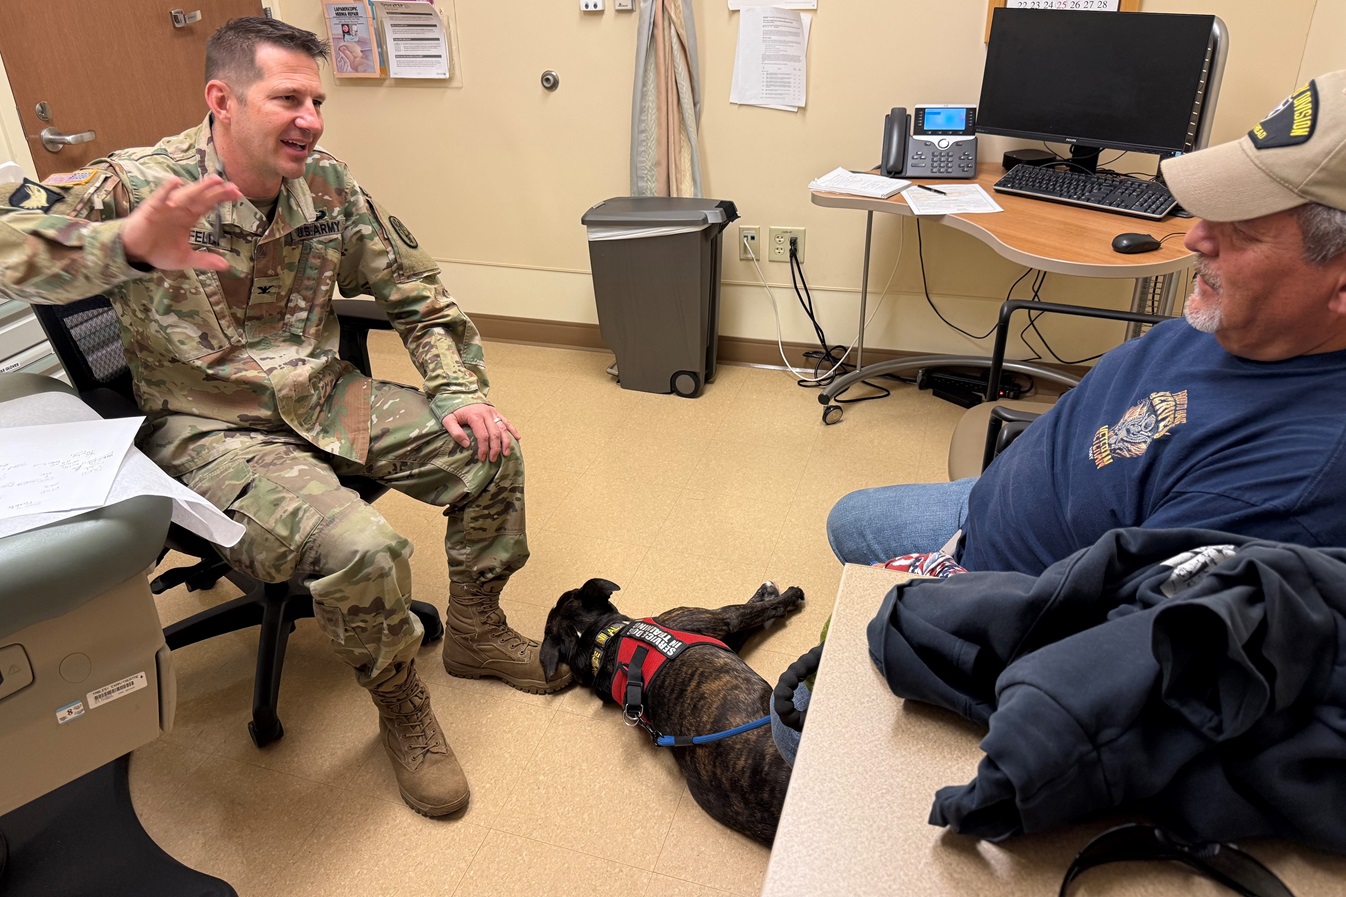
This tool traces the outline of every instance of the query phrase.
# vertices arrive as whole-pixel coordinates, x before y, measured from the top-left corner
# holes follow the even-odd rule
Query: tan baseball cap
[[[1346,211],[1346,69],[1312,79],[1274,109],[1268,117],[1239,139],[1163,161],[1162,170],[1167,185],[1180,204],[1193,215],[1215,221],[1241,221],[1266,215],[1314,202]]]

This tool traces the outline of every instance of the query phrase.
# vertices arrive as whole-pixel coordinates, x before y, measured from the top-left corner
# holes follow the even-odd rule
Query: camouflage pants
[[[231,565],[257,579],[278,583],[298,575],[310,582],[317,622],[331,639],[337,654],[355,669],[362,685],[373,688],[392,673],[391,664],[411,659],[421,644],[424,629],[410,609],[412,546],[377,510],[339,482],[338,475],[365,475],[420,501],[443,507],[447,524],[444,544],[453,594],[497,593],[529,557],[525,532],[523,459],[517,443],[496,462],[477,460],[475,444],[466,450],[451,439],[420,391],[374,380],[371,399],[371,438],[365,464],[323,452],[289,433],[275,439],[260,433],[257,442],[230,452],[183,476],[183,482],[247,528],[242,540],[222,553]]]

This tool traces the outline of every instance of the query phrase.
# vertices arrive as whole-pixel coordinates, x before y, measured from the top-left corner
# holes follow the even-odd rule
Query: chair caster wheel
[[[839,405],[828,405],[823,409],[822,416],[822,420],[825,425],[831,425],[837,423],[843,418],[844,409]]]
[[[256,747],[263,748],[284,736],[283,724],[277,719],[272,727],[258,727],[255,721],[249,721],[248,726],[249,734]]]

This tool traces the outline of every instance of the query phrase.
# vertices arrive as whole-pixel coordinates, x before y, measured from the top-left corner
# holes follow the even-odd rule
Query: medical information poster
[[[378,78],[386,76],[374,29],[372,9],[362,0],[324,0],[324,16],[332,49],[334,74],[339,78]]]
[[[388,75],[400,78],[427,78],[448,79],[451,74],[451,60],[447,33],[438,11],[433,4],[424,2],[400,2],[396,0],[374,0],[382,30],[388,62]]]

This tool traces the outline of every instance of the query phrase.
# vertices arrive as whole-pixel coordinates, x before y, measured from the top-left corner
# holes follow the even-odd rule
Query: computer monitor
[[[976,125],[977,132],[1070,144],[1076,163],[1092,170],[1102,148],[1168,155],[1188,152],[1204,144],[1203,109],[1207,124],[1213,107],[1223,49],[1216,37],[1223,32],[1217,17],[1210,15],[1092,12],[997,7],[993,13]]]

